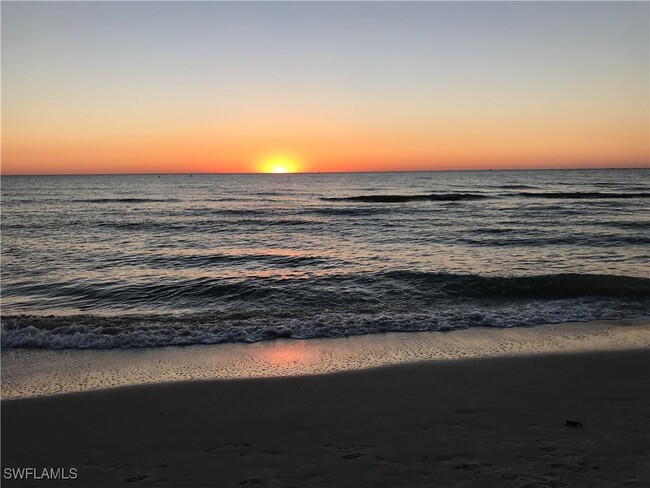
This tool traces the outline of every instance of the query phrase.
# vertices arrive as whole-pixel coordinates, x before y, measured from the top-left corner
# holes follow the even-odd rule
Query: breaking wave
[[[386,332],[425,331],[446,331],[478,326],[493,327],[513,327],[562,322],[628,318],[650,315],[650,279],[615,276],[570,274],[524,277],[492,277],[399,271],[373,275],[339,276],[308,280],[291,280],[290,284],[266,281],[226,284],[208,280],[182,284],[174,288],[169,285],[152,285],[148,290],[96,291],[91,298],[109,309],[111,300],[119,300],[119,310],[126,310],[125,301],[146,302],[155,299],[177,306],[189,300],[198,309],[197,299],[210,306],[201,312],[101,315],[92,313],[66,316],[10,315],[2,318],[2,347],[73,348],[122,348],[263,341],[282,337],[300,339],[336,337]],[[87,288],[76,292],[81,296],[90,293]],[[78,295],[74,301],[78,305],[81,299]],[[69,293],[75,290],[63,287]]]

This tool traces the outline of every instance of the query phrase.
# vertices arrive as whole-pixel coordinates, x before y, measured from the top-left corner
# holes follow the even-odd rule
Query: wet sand
[[[198,380],[235,379],[314,375],[433,360],[465,360],[471,358],[538,355],[559,352],[572,353],[592,351],[650,348],[650,321],[646,318],[540,325],[533,327],[496,328],[488,327],[475,327],[447,332],[418,332],[373,334],[351,337],[301,340],[279,339],[250,344],[234,343],[180,347],[159,347],[119,349],[2,349],[1,391],[3,399],[21,398],[87,391],[124,386]]]
[[[572,353],[424,362],[321,375],[298,377],[176,382],[165,384],[134,386],[2,402],[2,465],[6,467],[52,467],[77,468],[78,479],[65,481],[3,481],[3,486],[115,487],[120,486],[217,487],[257,486],[278,487],[420,487],[431,486],[520,487],[643,486],[650,477],[650,388],[646,385],[650,364],[650,349]],[[579,427],[566,426],[566,420],[582,423]]]

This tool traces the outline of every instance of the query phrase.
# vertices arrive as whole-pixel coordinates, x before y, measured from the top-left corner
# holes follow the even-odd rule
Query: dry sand
[[[650,475],[650,349],[426,362],[315,376],[186,382],[137,386],[2,402],[2,467],[52,467],[77,468],[78,479],[58,482],[3,480],[2,486],[118,487],[123,486],[212,487],[264,486],[269,487],[487,487],[549,487],[648,486]],[[565,427],[566,420],[582,422],[582,427]]]

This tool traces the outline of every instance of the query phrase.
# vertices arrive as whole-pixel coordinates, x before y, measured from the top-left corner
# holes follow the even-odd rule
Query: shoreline
[[[421,362],[532,355],[650,348],[650,317],[634,319],[552,324],[529,327],[497,328],[471,328],[446,332],[415,332],[372,334],[342,338],[306,339],[277,339],[249,344],[245,343],[118,349],[2,349],[2,401],[108,389],[119,387],[192,381],[231,380],[250,378],[310,376]]]
[[[3,486],[180,486],[361,487],[488,486],[640,486],[650,475],[648,439],[650,435],[646,374],[650,367],[650,349],[603,351],[467,359],[463,361],[431,361],[311,376],[180,382],[134,386],[2,402],[2,467],[60,467],[77,469],[78,479],[65,481],[19,481],[3,479]],[[566,426],[567,421],[580,422],[580,427]]]

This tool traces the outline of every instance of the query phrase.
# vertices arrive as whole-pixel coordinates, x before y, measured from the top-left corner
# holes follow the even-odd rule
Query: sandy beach
[[[650,476],[650,391],[646,382],[650,364],[650,350],[571,353],[449,361],[434,361],[315,376],[183,382],[128,387],[2,402],[2,467],[52,467],[75,468],[78,476],[73,480],[3,480],[3,486],[115,487],[119,486],[222,487],[249,486],[288,487],[355,487],[485,486],[506,487],[644,486]]]

